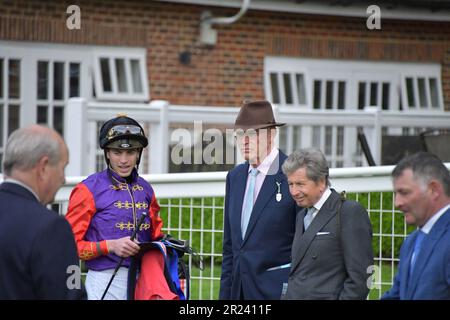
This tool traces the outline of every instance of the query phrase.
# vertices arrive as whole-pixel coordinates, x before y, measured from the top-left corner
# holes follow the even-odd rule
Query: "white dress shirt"
[[[428,234],[429,233],[436,222],[450,207],[450,204],[448,204],[448,205],[442,208],[428,220],[422,228],[419,228],[426,234]]]
[[[257,168],[259,172],[257,176],[256,177],[254,195],[253,199],[253,203],[255,202],[260,191],[263,183],[268,172],[273,162],[277,157],[279,153],[279,152],[278,148],[273,148],[271,152],[268,155]],[[248,193],[248,188],[250,179],[247,178],[245,193],[244,200],[244,204]],[[248,174],[249,174],[252,167],[253,166],[249,165]]]
[[[331,195],[331,191],[329,187],[328,186],[317,203],[312,206],[316,209],[315,210],[313,213],[313,220],[323,205],[329,197]]]

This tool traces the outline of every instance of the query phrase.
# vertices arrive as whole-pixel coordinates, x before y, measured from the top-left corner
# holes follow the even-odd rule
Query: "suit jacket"
[[[409,280],[409,276],[410,261],[418,231],[415,231],[406,238],[400,250],[400,260],[397,274],[394,280],[393,287],[382,296],[382,299],[429,300],[450,300],[450,208],[436,221],[429,233],[423,240],[421,249],[416,259],[414,270]]]
[[[340,196],[334,189],[304,233],[303,220],[307,210],[303,209],[298,213],[297,226],[292,251],[292,262],[287,291],[281,299],[366,299],[369,291],[366,280],[371,276],[367,272],[367,268],[373,264],[372,235],[371,223],[365,209],[357,202],[348,199],[342,205],[340,223],[337,215],[338,207],[341,203]]]
[[[68,289],[67,281],[71,285],[77,283],[73,279],[75,275],[68,267],[72,265],[79,266],[79,262],[73,234],[67,221],[56,213],[47,209],[35,198],[31,192],[19,185],[12,183],[5,182],[0,185],[0,243],[0,299],[76,299],[85,298],[86,294],[83,286],[79,289]]]
[[[279,299],[283,288],[283,283],[287,283],[289,268],[291,247],[295,229],[296,205],[290,194],[286,177],[281,170],[281,165],[287,157],[281,152],[274,161],[269,171],[276,174],[266,176],[254,205],[244,240],[241,234],[241,215],[249,166],[247,162],[236,167],[227,174],[226,185],[223,250],[221,283],[219,299]],[[280,183],[282,198],[280,202],[276,201],[277,186],[276,182]],[[283,265],[283,268],[276,268]],[[241,296],[241,289],[244,296]]]

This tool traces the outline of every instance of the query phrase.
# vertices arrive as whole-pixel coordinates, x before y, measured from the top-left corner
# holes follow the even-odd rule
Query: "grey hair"
[[[59,141],[55,138],[55,134],[50,130],[33,130],[33,128],[28,127],[15,130],[9,137],[5,149],[3,163],[3,171],[5,175],[10,175],[14,168],[16,169],[25,171],[34,168],[42,157],[48,156],[50,165],[55,165],[59,162],[62,152]]]
[[[442,185],[446,195],[450,197],[450,173],[441,160],[431,153],[424,152],[420,152],[406,157],[400,161],[394,169],[391,175],[395,179],[401,176],[405,170],[409,169],[412,171],[414,179],[419,182],[422,188],[425,188],[432,179],[439,181]]]
[[[291,174],[301,168],[305,168],[307,177],[311,180],[317,183],[322,179],[325,179],[327,186],[330,186],[329,177],[329,169],[327,161],[323,153],[319,149],[315,148],[306,148],[304,149],[296,150],[286,159],[282,166],[282,170],[285,175]]]

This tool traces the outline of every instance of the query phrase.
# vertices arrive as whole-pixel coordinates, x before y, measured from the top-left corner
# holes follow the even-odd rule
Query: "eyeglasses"
[[[143,130],[138,126],[132,125],[119,125],[112,127],[108,132],[107,136],[108,140],[118,136],[130,134],[139,135],[144,136]]]
[[[237,139],[242,139],[246,137],[249,138],[255,138],[258,134],[258,130],[252,129],[244,130],[240,129],[234,132],[234,137]]]

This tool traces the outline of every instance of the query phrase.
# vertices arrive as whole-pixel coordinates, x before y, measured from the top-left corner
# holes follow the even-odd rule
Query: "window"
[[[64,106],[68,98],[72,97],[76,97],[80,95],[80,71],[81,67],[79,62],[69,61],[61,61],[37,60],[37,90],[36,94],[37,110],[37,123],[47,125],[53,128],[62,135],[64,134]]]
[[[418,110],[423,109],[427,110],[434,109],[440,110],[443,108],[442,91],[440,84],[439,74],[431,75],[415,74],[417,75],[406,75],[403,80],[402,92],[406,107],[410,109],[414,109]]]
[[[295,106],[305,106],[309,101],[307,80],[304,67],[290,64],[290,60],[283,60],[281,64],[275,63],[270,63],[271,57],[266,57],[265,69],[266,75],[265,80],[266,92],[270,101],[275,104]]]
[[[146,101],[149,100],[147,81],[147,77],[145,61],[145,50],[138,49],[131,53],[122,51],[109,50],[103,52],[99,49],[95,54],[95,73],[94,71],[96,97],[100,100]]]
[[[3,158],[4,149],[8,136],[15,130],[19,128],[20,124],[21,98],[22,91],[20,86],[21,84],[21,73],[22,63],[20,59],[13,57],[4,57],[0,56],[0,164]],[[0,167],[0,173],[2,170],[1,165]]]
[[[149,93],[147,76],[146,49],[138,48],[55,44],[23,41],[18,42],[0,40],[0,159],[2,158],[5,144],[9,134],[18,127],[34,123],[44,124],[53,128],[68,138],[65,130],[66,106],[68,98],[75,97],[82,97],[89,101],[96,100],[123,101],[148,101]],[[91,120],[87,126],[92,129],[87,142],[90,150],[95,150],[94,145],[90,145],[97,140],[97,131],[92,127],[96,124]],[[94,151],[87,154],[89,171],[94,170],[96,165]],[[143,166],[148,161],[144,155]]]
[[[439,64],[423,63],[402,63],[368,62],[275,57],[265,57],[265,88],[267,98],[274,103],[284,106],[303,107],[314,109],[334,110],[353,109],[363,109],[367,106],[377,106],[386,111],[394,111],[411,109],[422,110],[436,109],[443,110],[443,103],[441,83],[441,68]]]
[[[381,81],[358,81],[358,109],[363,110],[367,106],[378,106],[382,108],[382,110],[390,110],[391,107],[393,107],[390,102],[391,96],[391,90],[392,82],[380,80]]]
[[[372,106],[380,108],[384,112],[406,112],[410,110],[443,110],[443,104],[441,82],[441,67],[437,64],[372,62],[276,57],[266,57],[264,66],[266,98],[275,104],[279,105],[280,109],[297,108],[314,111],[319,110],[329,111],[350,110],[363,110],[367,107]],[[303,124],[287,125],[280,133],[280,146],[284,147],[286,152],[290,153],[295,149],[313,146],[319,147],[325,154],[331,165],[337,167],[359,165],[365,164],[357,138],[357,128],[332,125],[311,125]],[[398,128],[389,127],[387,131],[391,134],[398,132]]]
[[[314,98],[314,102],[313,109],[326,109],[328,110],[345,109],[345,105],[346,81],[338,79],[314,79],[314,90],[313,94]]]

